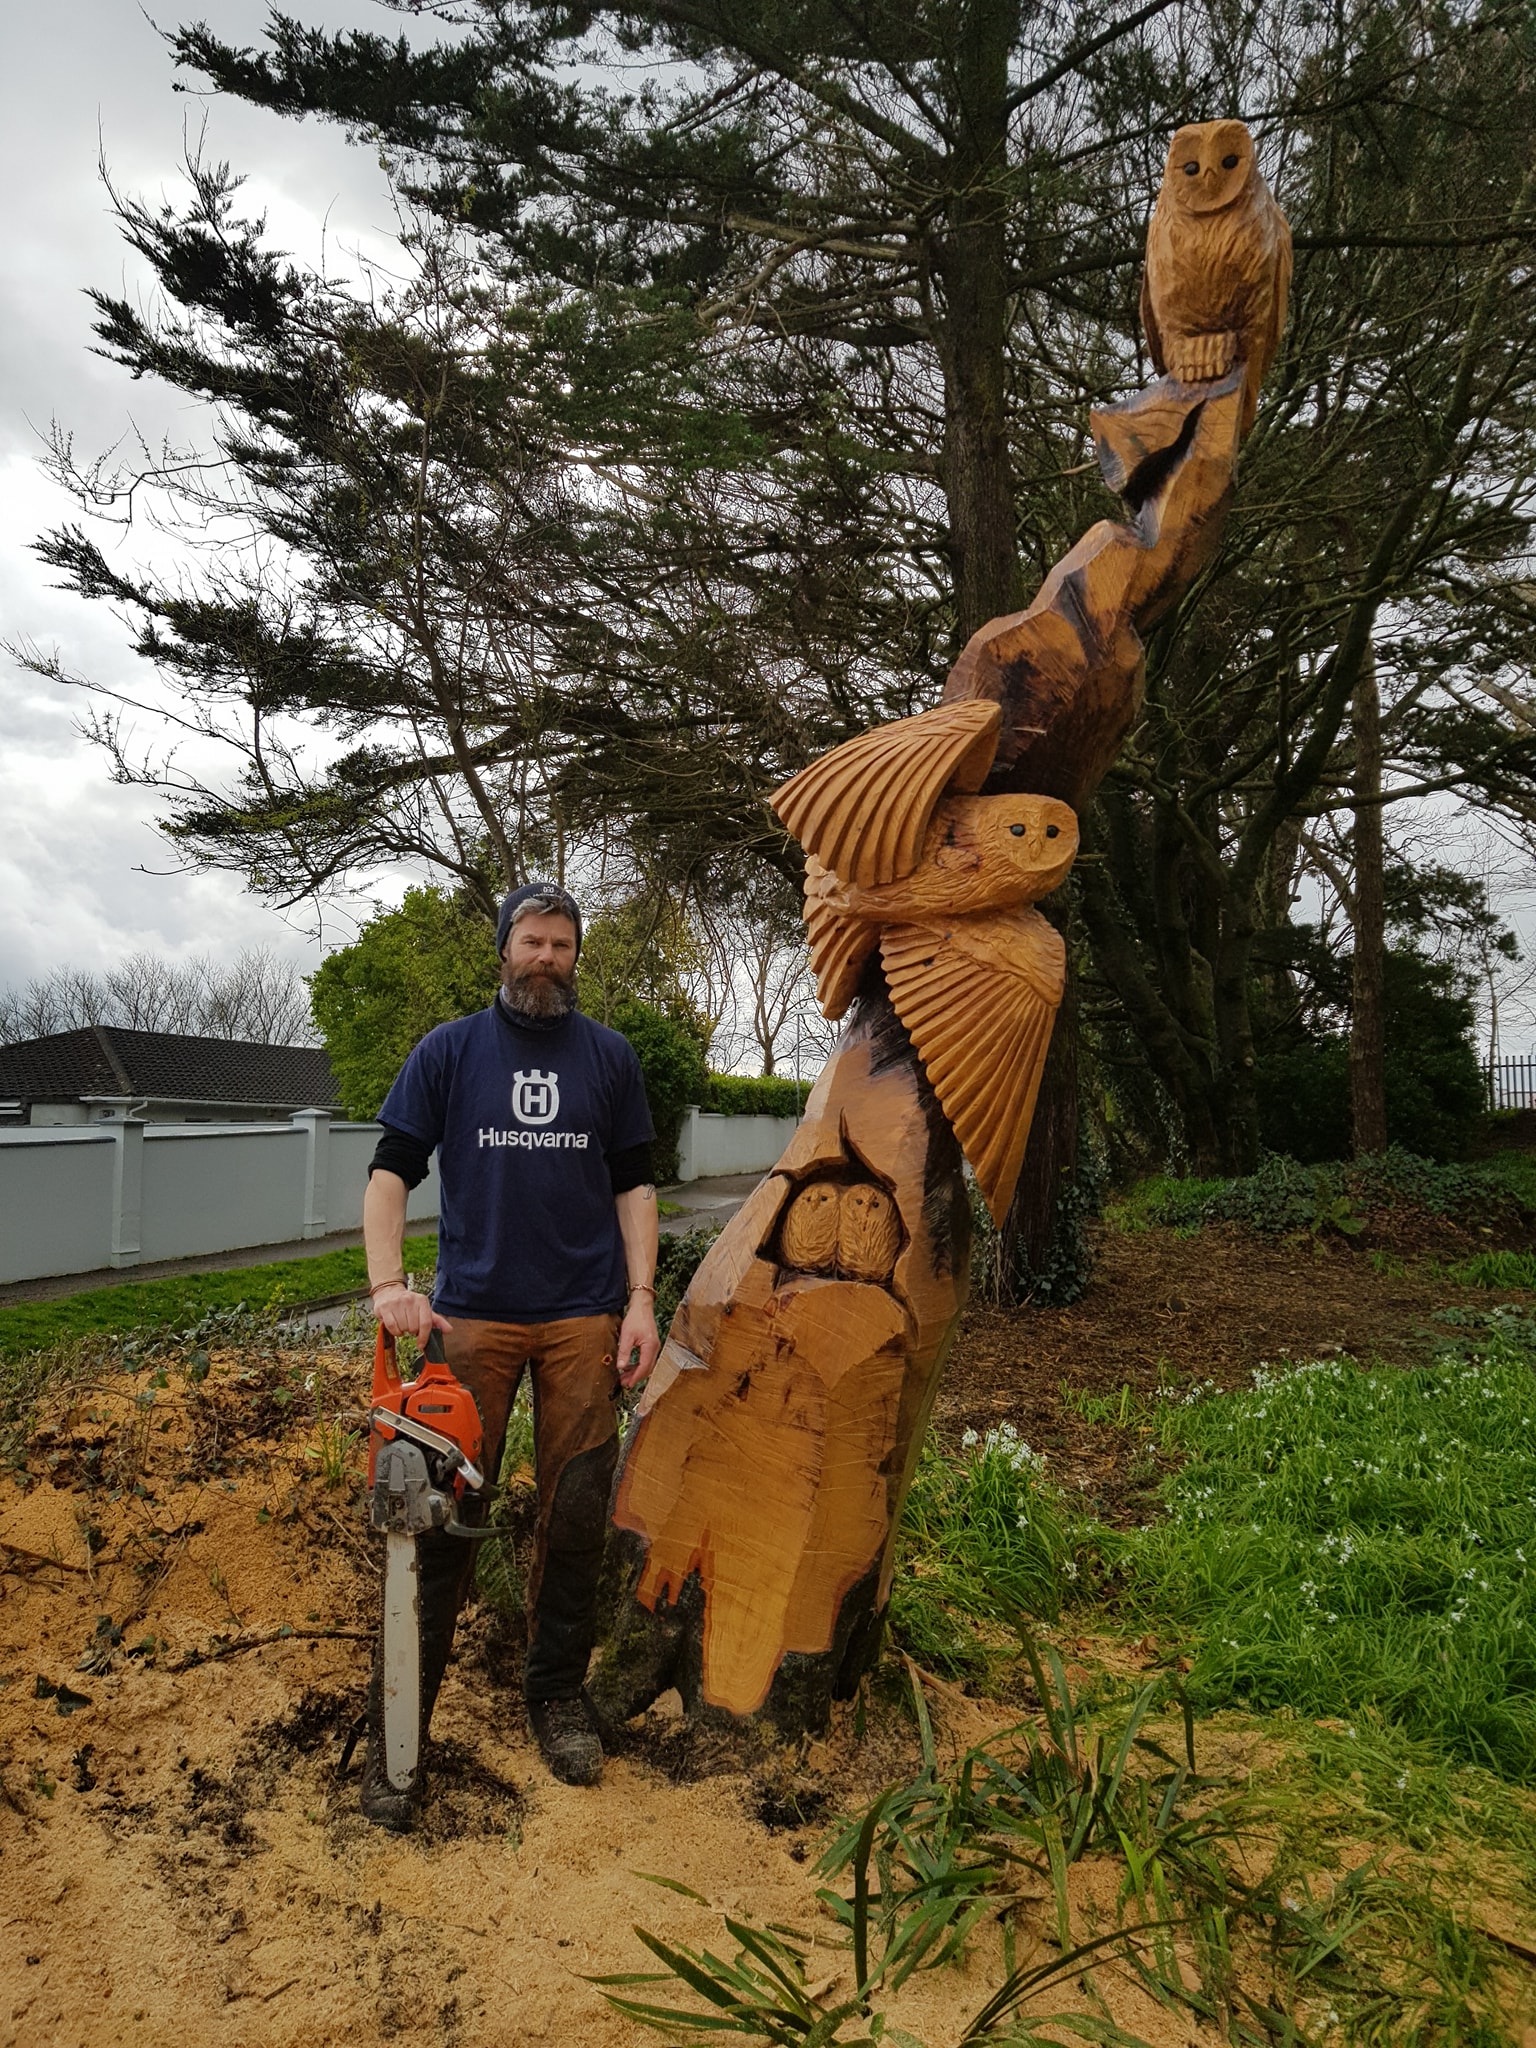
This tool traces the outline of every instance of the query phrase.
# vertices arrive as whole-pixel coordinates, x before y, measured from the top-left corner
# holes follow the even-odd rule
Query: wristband
[[[393,1287],[400,1287],[409,1292],[409,1284],[405,1276],[402,1274],[370,1283],[369,1288],[370,1295],[375,1295],[385,1289]]]
[[[656,1291],[655,1286],[642,1283],[634,1283],[629,1286],[629,1295],[639,1292],[645,1293],[654,1298]]]

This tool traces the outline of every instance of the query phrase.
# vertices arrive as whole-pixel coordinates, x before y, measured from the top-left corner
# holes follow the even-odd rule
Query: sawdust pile
[[[365,1826],[337,1761],[361,1704],[377,1581],[363,1514],[359,1444],[334,1419],[362,1410],[365,1366],[356,1349],[284,1351],[270,1343],[81,1381],[45,1404],[24,1467],[0,1483],[0,2044],[138,2044],[571,2042],[611,2047],[657,2038],[611,2008],[588,1977],[654,1967],[632,1927],[730,1952],[719,1912],[792,1926],[813,1938],[812,1984],[847,1993],[850,1958],[816,1896],[815,1857],[827,1823],[919,1766],[912,1723],[893,1707],[842,1717],[825,1742],[742,1760],[700,1743],[660,1709],[644,1719],[596,1792],[562,1787],[544,1773],[521,1716],[514,1651],[484,1612],[470,1616],[435,1719],[433,1797],[422,1833],[400,1840]],[[998,1931],[984,1929],[964,1966],[919,1975],[892,2008],[892,2019],[931,2048],[955,2041],[1002,1976]],[[1108,2011],[1158,2048],[1206,2041],[1190,2019],[1162,2012],[1109,1966],[1052,1997],[1050,2008]],[[1117,1868],[1086,1862],[1072,1872],[1077,1937],[1113,1923]],[[940,1735],[961,1746],[990,1733],[988,1710],[937,1687]],[[1024,1911],[1019,1959],[1052,1956],[1056,1919],[1042,1887],[1037,1926]],[[646,1872],[692,1888],[708,1905],[647,1881]]]

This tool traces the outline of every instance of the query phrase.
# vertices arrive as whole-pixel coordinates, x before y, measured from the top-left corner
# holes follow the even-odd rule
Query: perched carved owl
[[[1242,121],[1224,120],[1184,126],[1172,138],[1164,178],[1150,223],[1141,300],[1142,323],[1155,368],[1186,383],[1214,382],[1241,360],[1246,363],[1243,432],[1252,427],[1261,382],[1275,354],[1285,320],[1292,261],[1290,228],[1259,173],[1252,137]]]
[[[840,1190],[837,1184],[823,1181],[810,1184],[798,1194],[785,1215],[782,1231],[782,1246],[785,1263],[799,1271],[829,1270],[837,1264],[840,1214]]]
[[[885,1190],[869,1183],[854,1183],[843,1190],[840,1203],[837,1261],[840,1271],[855,1279],[881,1283],[890,1277],[900,1245],[900,1225],[894,1200]]]

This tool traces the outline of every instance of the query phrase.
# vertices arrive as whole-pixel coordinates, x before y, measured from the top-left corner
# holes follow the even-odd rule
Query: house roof
[[[0,1047],[0,1094],[35,1102],[75,1101],[90,1096],[281,1108],[339,1108],[337,1088],[324,1049],[273,1045],[95,1025]]]

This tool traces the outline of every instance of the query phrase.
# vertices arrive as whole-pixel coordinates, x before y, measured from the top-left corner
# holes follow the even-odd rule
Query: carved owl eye
[[[1009,827],[1012,836],[1019,837],[1024,837],[1026,827],[1020,823],[1015,823]]]
[[[1183,167],[1185,175],[1191,177],[1197,176],[1200,168],[1198,161],[1192,161],[1186,163]]]
[[[1222,160],[1222,167],[1228,170],[1235,168],[1240,160],[1237,153],[1228,153]]]
[[[1059,835],[1059,827],[1053,824],[1045,826],[1045,836],[1049,839],[1053,839]]]

